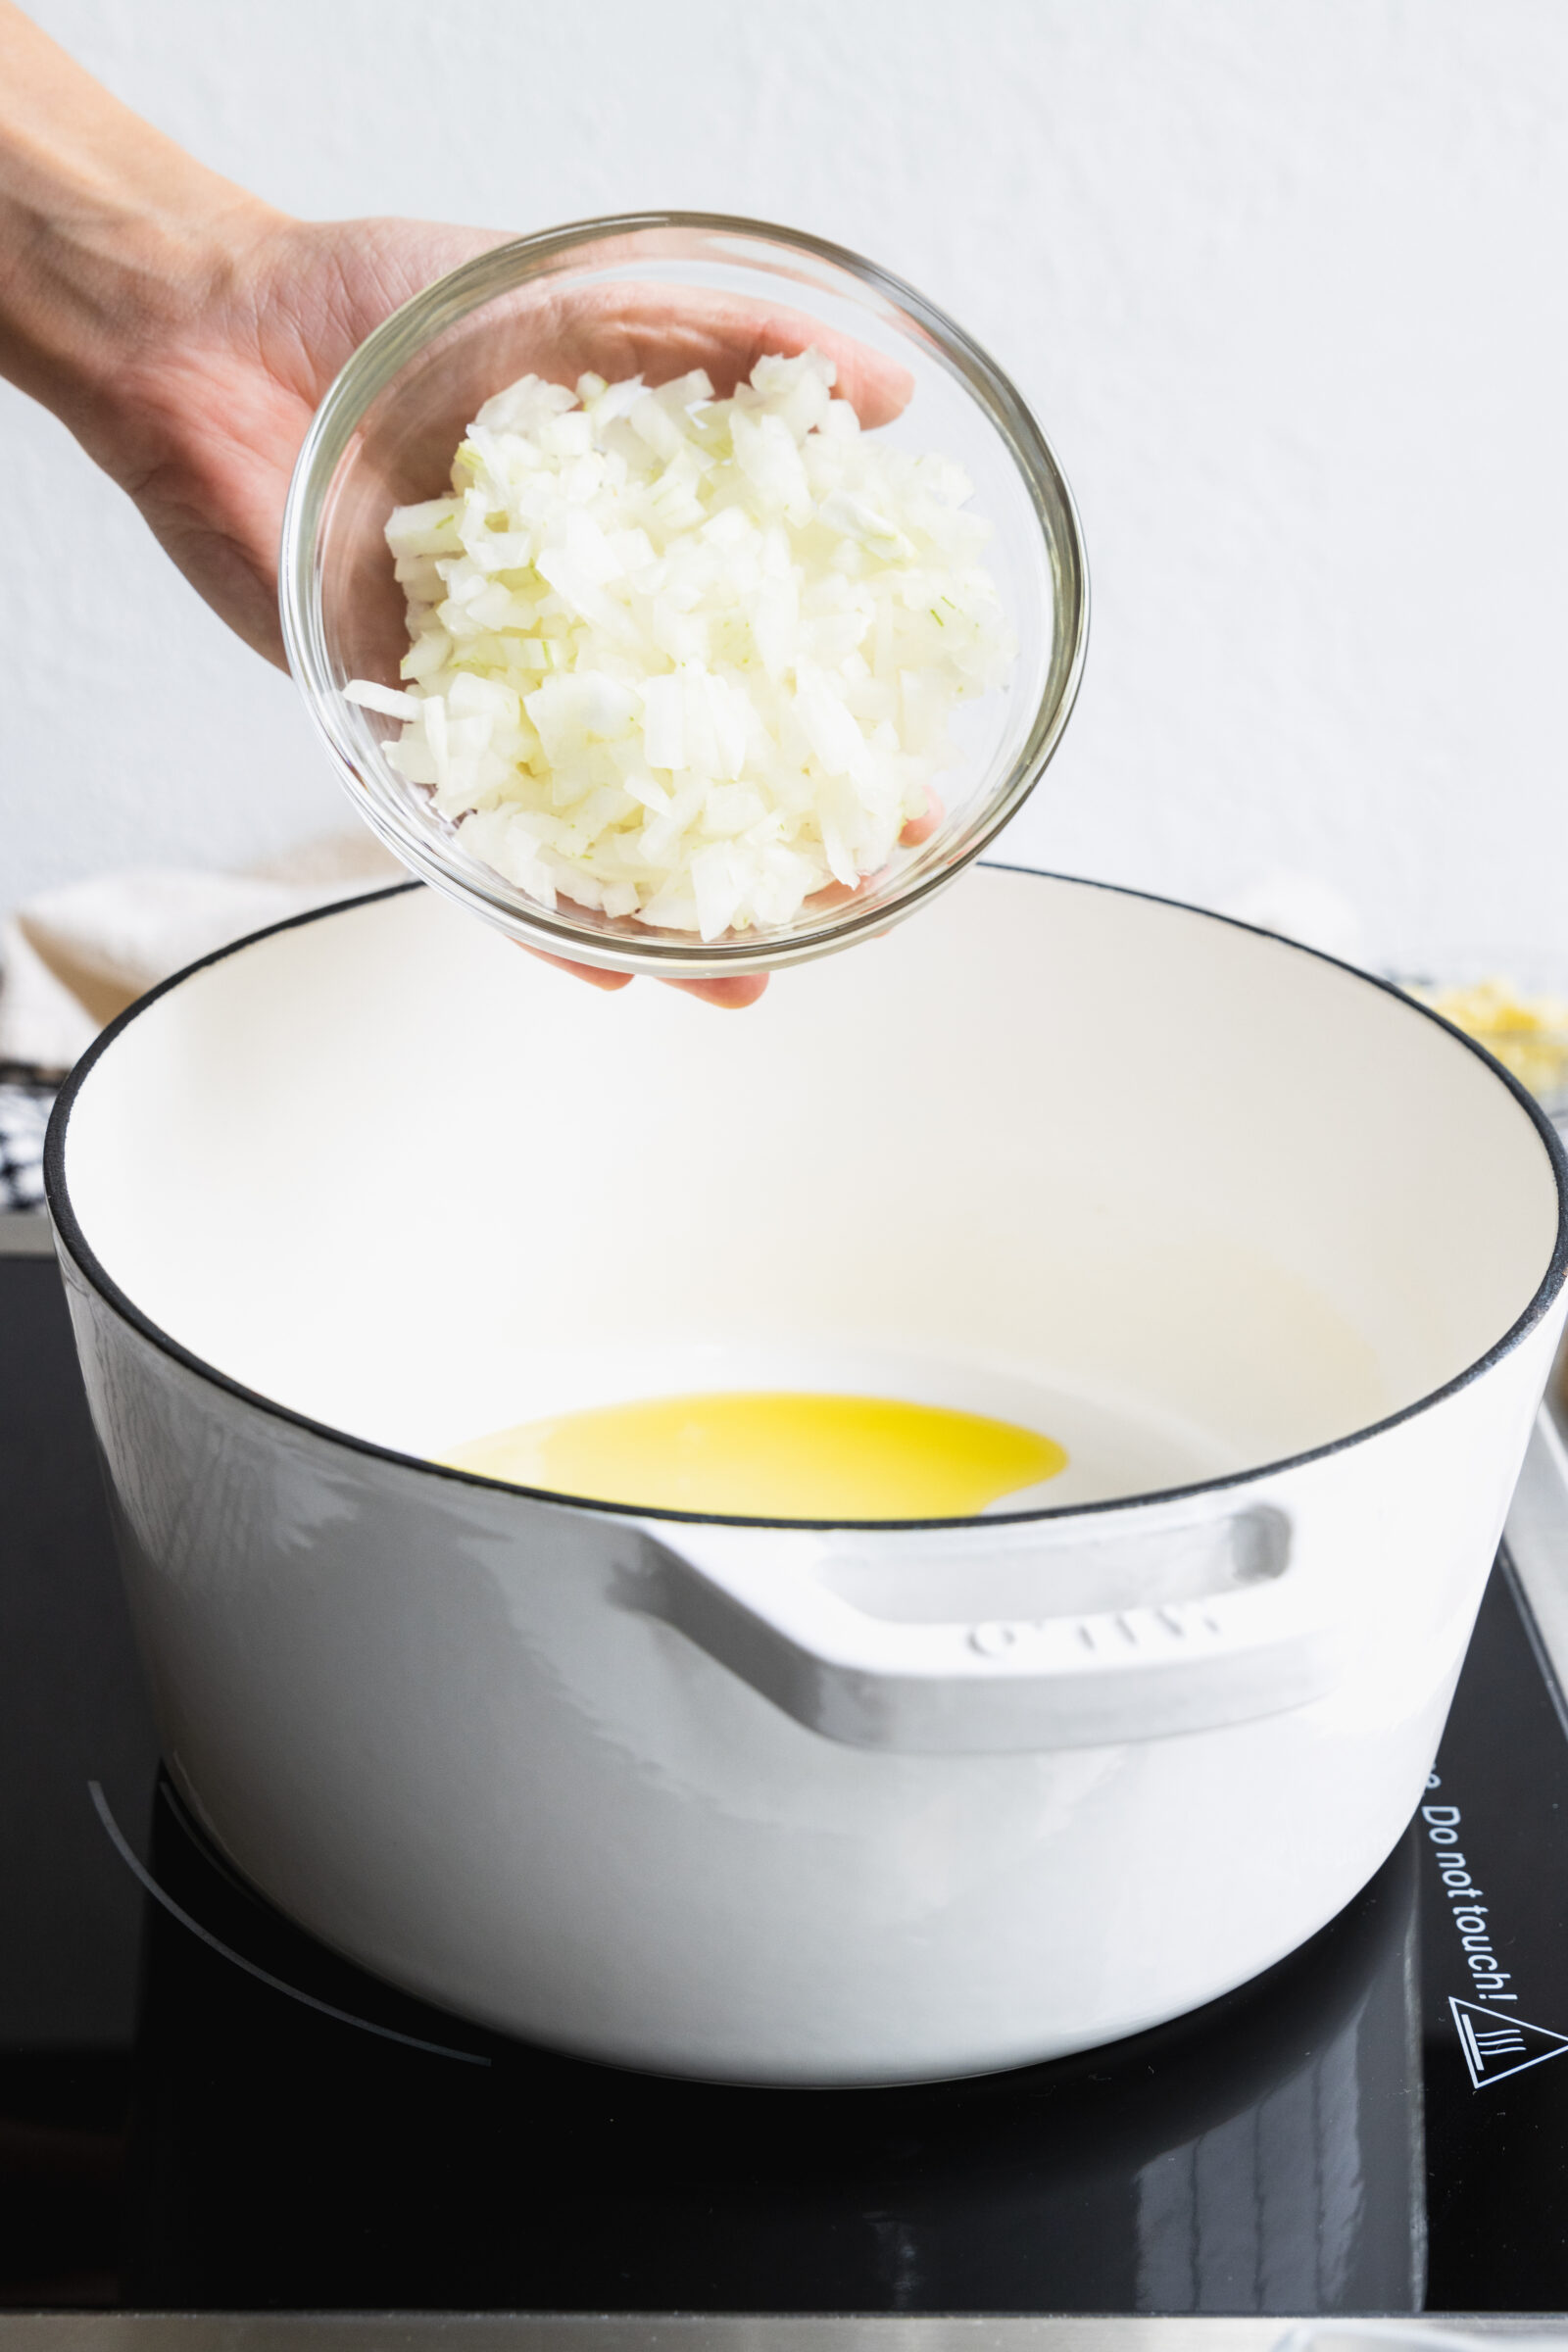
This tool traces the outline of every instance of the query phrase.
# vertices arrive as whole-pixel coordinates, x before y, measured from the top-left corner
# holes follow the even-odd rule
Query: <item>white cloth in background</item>
[[[304,911],[408,879],[406,871],[369,832],[356,831],[311,842],[283,858],[234,875],[165,868],[131,869],[67,885],[25,903],[0,925],[0,1063],[59,1077],[68,1070],[104,1025],[149,988],[187,964],[246,935]]]

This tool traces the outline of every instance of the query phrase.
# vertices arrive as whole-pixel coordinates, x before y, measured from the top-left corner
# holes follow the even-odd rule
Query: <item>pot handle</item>
[[[977,1557],[972,1532],[909,1531],[890,1540],[841,1533],[641,1521],[646,1549],[636,1604],[664,1620],[796,1720],[822,1736],[855,1746],[904,1752],[1044,1751],[1166,1738],[1264,1717],[1321,1698],[1337,1681],[1341,1649],[1322,1578],[1308,1572],[1292,1518],[1275,1503],[1253,1500],[1227,1515],[1176,1518],[1164,1511],[1142,1513],[1137,1525],[997,1524]],[[901,1577],[930,1583],[933,1567],[961,1580],[967,1562],[994,1580],[999,1560],[1025,1586],[1134,1591],[1152,1596],[1142,1604],[979,1618],[877,1613],[846,1597],[846,1586],[897,1610]]]

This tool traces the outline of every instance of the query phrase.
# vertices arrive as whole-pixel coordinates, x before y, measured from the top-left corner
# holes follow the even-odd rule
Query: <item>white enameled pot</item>
[[[170,1768],[237,1868],[295,1919],[365,1965],[474,2019],[594,2058],[704,2077],[797,2083],[899,2082],[1001,2068],[1110,2039],[1205,2002],[1309,1937],[1366,1881],[1401,1834],[1427,1774],[1563,1315],[1563,1159],[1550,1129],[1508,1079],[1455,1032],[1380,983],[1272,937],[1185,907],[1085,884],[990,867],[892,938],[781,978],[755,1010],[723,1017],[655,985],[605,998],[537,963],[418,888],[306,918],[207,961],[132,1008],[74,1073],[50,1132],[50,1200]],[[494,1486],[420,1457],[546,1410],[728,1384],[882,1392],[1032,1420],[1069,1448],[1061,1477],[986,1519],[922,1527],[781,1527],[618,1510]]]

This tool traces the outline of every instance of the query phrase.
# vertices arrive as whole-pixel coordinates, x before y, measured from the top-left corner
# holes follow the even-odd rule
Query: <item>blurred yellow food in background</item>
[[[1508,979],[1498,976],[1460,986],[1413,986],[1409,993],[1486,1047],[1527,1089],[1544,1102],[1568,1096],[1568,1001],[1549,995],[1525,995]]]

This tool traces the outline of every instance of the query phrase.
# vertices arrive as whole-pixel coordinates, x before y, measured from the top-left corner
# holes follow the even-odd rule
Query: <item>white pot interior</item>
[[[1037,1498],[1052,1507],[1162,1489],[1281,1459],[1350,1434],[1432,1394],[1486,1354],[1526,1309],[1550,1264],[1559,1215],[1553,1163],[1530,1115],[1472,1051],[1402,999],[1304,952],[1196,912],[1082,884],[981,868],[935,907],[880,942],[777,978],[758,1008],[723,1015],[649,982],[603,996],[540,964],[424,890],[352,907],[248,946],[183,980],[129,1022],[85,1076],[66,1133],[69,1200],[89,1250],[137,1311],[209,1366],[319,1423],[416,1455],[572,1405],[722,1386],[858,1390],[1001,1413],[1057,1436],[1071,1463]]]

